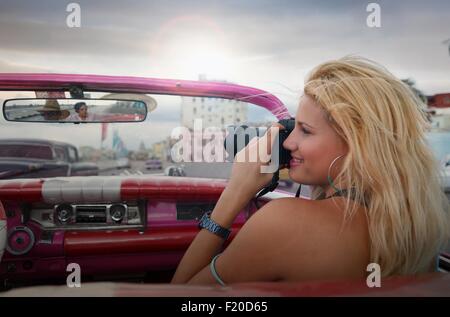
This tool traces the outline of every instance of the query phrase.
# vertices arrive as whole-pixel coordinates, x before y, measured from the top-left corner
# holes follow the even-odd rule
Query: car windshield
[[[144,122],[119,123],[95,123],[79,124],[69,123],[11,122],[1,118],[0,133],[0,166],[4,157],[14,157],[20,160],[30,158],[63,161],[76,166],[84,163],[84,174],[89,166],[94,171],[91,175],[168,174],[170,169],[181,169],[186,176],[213,178],[228,178],[231,164],[228,160],[223,144],[228,127],[245,124],[264,128],[277,119],[268,110],[244,101],[220,98],[167,95],[144,95],[134,94],[139,98],[151,98],[156,103],[156,108],[149,112]],[[13,98],[33,98],[37,95],[32,91],[2,91],[0,95],[1,101]],[[85,92],[85,98],[106,98],[109,93],[95,92]],[[64,106],[68,116],[76,113],[74,107]],[[41,117],[42,113],[36,112],[35,117]],[[38,143],[43,141],[49,143],[44,146]],[[74,173],[65,176],[78,176]],[[67,92],[65,98],[71,98]],[[27,177],[26,173],[19,177]]]
[[[176,175],[211,178],[228,178],[232,166],[223,145],[226,134],[230,126],[246,125],[263,128],[267,126],[276,119],[268,110],[243,101],[220,98],[179,96],[173,95],[135,95],[141,98],[151,98],[158,105],[148,115],[145,122],[76,124],[70,123],[58,124],[10,122],[1,117],[0,136],[0,169],[5,170],[14,169],[7,158],[15,158],[17,163],[31,159],[64,161],[71,165],[84,164],[84,174],[88,166],[92,171],[91,175],[155,174]],[[430,118],[432,129],[426,134],[428,142],[441,166],[449,165],[450,157],[450,132],[448,125],[450,113],[439,111]],[[0,95],[1,102],[11,98],[33,98],[36,94],[32,91],[2,91]],[[104,98],[110,93],[86,92],[86,97]],[[28,177],[34,176],[23,173],[19,175],[7,175],[3,178]],[[76,112],[73,108],[67,107],[70,116]],[[79,176],[73,168],[75,172],[65,176]],[[45,172],[34,177],[46,177]],[[24,135],[33,137],[27,138],[17,138]],[[282,173],[287,182],[290,178]]]

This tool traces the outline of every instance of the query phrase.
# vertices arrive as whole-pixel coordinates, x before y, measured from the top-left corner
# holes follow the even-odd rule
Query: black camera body
[[[261,136],[265,133],[266,129],[250,127],[243,125],[238,126],[229,126],[228,128],[229,132],[224,142],[224,146],[228,154],[228,160],[232,162],[237,152],[238,152],[248,144],[252,138]],[[282,167],[288,167],[291,159],[290,151],[283,148],[283,143],[295,127],[295,118],[289,118],[277,121],[286,129],[279,129],[279,147],[278,151],[279,155],[279,165],[278,170]]]
[[[290,167],[289,166],[290,161],[292,158],[290,152],[283,147],[284,142],[292,131],[294,130],[295,124],[295,120],[294,118],[290,118],[288,119],[283,119],[278,121],[278,123],[282,125],[285,129],[280,129],[279,134],[279,150],[280,156],[279,160],[280,162],[280,166]]]

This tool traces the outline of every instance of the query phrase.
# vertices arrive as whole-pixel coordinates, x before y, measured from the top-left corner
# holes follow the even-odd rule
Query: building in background
[[[181,106],[181,125],[192,130],[194,129],[194,119],[202,119],[202,127],[204,128],[211,127],[224,128],[229,125],[234,125],[241,124],[247,121],[247,103],[243,101],[220,98],[198,97],[182,97]],[[206,79],[204,75],[199,75],[199,81],[205,81]],[[227,81],[215,81],[223,83]]]
[[[430,120],[432,124],[432,129],[436,130],[445,131],[450,131],[450,93],[443,93],[439,94],[436,94],[432,96],[427,96],[428,103],[428,107],[427,112]]]
[[[439,94],[436,94],[432,96],[429,96],[427,97],[428,101],[428,106],[434,108],[450,108],[450,93],[443,93]]]
[[[173,139],[169,136],[170,137],[167,137],[163,140],[156,142],[152,144],[150,152],[152,157],[161,159],[164,162],[170,162],[172,161],[171,156],[171,151],[172,147],[179,141],[177,139]]]
[[[166,140],[158,142],[152,144],[151,152],[153,157],[156,157],[160,159],[166,159],[166,150],[167,144]]]

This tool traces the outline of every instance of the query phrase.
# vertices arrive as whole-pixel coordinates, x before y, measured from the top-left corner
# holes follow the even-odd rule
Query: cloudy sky
[[[450,59],[448,47],[442,42],[450,38],[450,1],[377,1],[381,9],[381,28],[367,27],[367,5],[372,1],[350,1],[252,0],[191,1],[173,0],[147,1],[128,0],[82,1],[44,0],[36,1],[0,0],[0,72],[27,72],[82,73],[188,79],[197,79],[200,72],[212,79],[221,79],[267,90],[282,99],[293,114],[307,71],[321,62],[351,54],[367,57],[382,64],[400,78],[414,78],[418,88],[429,94],[450,91]],[[66,23],[67,16],[66,7],[71,2],[79,3],[81,10],[81,28],[69,28]],[[175,109],[158,109],[161,116],[174,122],[180,119]],[[7,131],[14,131],[9,125]]]

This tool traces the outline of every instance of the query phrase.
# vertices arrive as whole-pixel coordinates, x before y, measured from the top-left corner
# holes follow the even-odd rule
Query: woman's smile
[[[290,168],[292,168],[300,165],[304,163],[304,159],[300,158],[291,157],[293,158],[290,161]]]

